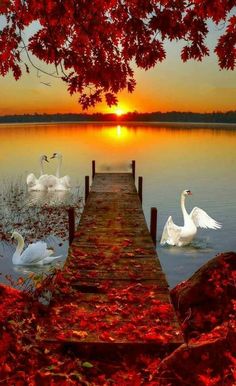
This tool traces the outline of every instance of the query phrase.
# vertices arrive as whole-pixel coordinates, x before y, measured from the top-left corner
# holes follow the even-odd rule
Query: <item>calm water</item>
[[[158,207],[158,240],[160,240],[162,230],[167,217],[171,214],[176,224],[182,225],[182,216],[180,208],[179,197],[182,190],[191,189],[194,195],[187,199],[186,205],[189,212],[195,206],[202,208],[215,219],[223,224],[223,228],[217,231],[211,230],[200,230],[192,245],[183,248],[173,247],[157,247],[158,254],[170,285],[171,286],[187,278],[206,261],[223,251],[236,250],[236,183],[235,179],[236,159],[236,127],[231,126],[227,129],[217,125],[204,128],[204,125],[194,125],[190,128],[186,125],[168,126],[164,127],[156,124],[133,124],[129,125],[72,123],[74,124],[62,124],[0,125],[0,141],[1,145],[0,162],[0,179],[5,178],[14,181],[20,174],[24,178],[30,172],[38,173],[39,169],[38,160],[40,154],[46,154],[50,155],[54,152],[61,152],[63,156],[62,173],[70,175],[75,185],[79,185],[83,195],[84,190],[84,176],[91,173],[91,160],[95,158],[98,171],[130,171],[130,161],[135,158],[137,167],[137,176],[143,176],[144,182],[143,205],[146,218],[149,225],[150,207],[154,206]],[[7,252],[0,260],[0,271],[6,271],[6,266],[12,274],[11,257]],[[56,170],[56,161],[52,160],[47,169],[48,174]]]

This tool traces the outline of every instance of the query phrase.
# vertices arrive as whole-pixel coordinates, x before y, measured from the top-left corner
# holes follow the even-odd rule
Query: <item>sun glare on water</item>
[[[112,140],[112,142],[124,143],[130,140],[132,136],[132,134],[128,129],[127,127],[118,125],[116,126],[110,127],[103,129],[103,134],[105,138],[109,139],[109,141]]]
[[[112,137],[117,140],[123,140],[127,139],[128,135],[128,133],[129,133],[127,128],[119,125],[115,127],[114,127],[112,131],[110,132]]]

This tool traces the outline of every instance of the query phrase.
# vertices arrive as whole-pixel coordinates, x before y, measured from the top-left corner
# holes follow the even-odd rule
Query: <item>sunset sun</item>
[[[124,110],[120,108],[118,108],[115,110],[115,114],[119,117],[123,115],[124,114],[125,114]]]

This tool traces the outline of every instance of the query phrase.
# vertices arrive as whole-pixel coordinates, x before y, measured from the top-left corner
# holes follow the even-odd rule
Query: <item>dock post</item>
[[[74,238],[75,228],[75,211],[73,207],[70,207],[68,210],[68,215],[69,231],[69,245],[71,244]]]
[[[92,163],[92,178],[93,180],[96,172],[95,160],[93,160]]]
[[[135,160],[132,160],[132,174],[135,181],[135,168],[136,170]]]
[[[155,246],[156,246],[157,240],[157,208],[153,207],[151,209],[150,226],[150,231],[151,237]]]
[[[89,193],[89,176],[85,176],[85,203],[86,203]]]
[[[141,202],[142,204],[143,194],[143,177],[139,176],[138,183],[138,194]]]

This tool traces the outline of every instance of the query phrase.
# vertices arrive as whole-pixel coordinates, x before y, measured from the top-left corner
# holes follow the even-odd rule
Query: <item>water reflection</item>
[[[13,270],[17,275],[15,276],[28,277],[33,277],[36,273],[36,275],[40,275],[44,273],[48,273],[56,268],[61,268],[63,265],[63,261],[58,261],[60,260],[56,261],[52,264],[43,265],[41,266],[37,265],[27,266],[13,266]]]
[[[99,167],[99,171],[104,172],[114,172],[118,171],[127,172],[131,172],[131,164],[126,162],[112,162],[110,163],[101,163]]]
[[[124,126],[116,125],[118,126],[105,128],[103,130],[103,134],[104,136],[116,141],[126,141],[131,139],[133,134],[129,127],[128,128]]]
[[[12,265],[12,257],[16,247],[16,243],[12,242],[14,243],[4,241],[0,242],[0,270],[1,274],[0,278],[0,282],[4,283],[8,285],[14,285],[19,277],[28,278],[38,275],[49,273],[56,268],[62,268],[68,252],[68,242],[53,235],[49,235],[48,237],[41,239],[46,242],[48,248],[53,248],[54,252],[53,255],[57,256],[61,255],[62,257],[54,261],[50,264],[45,265],[41,266],[34,265],[28,266]]]
[[[63,154],[63,174],[71,176],[76,186],[80,186],[80,193],[84,194],[84,175],[91,175],[91,160],[96,159],[96,171],[130,171],[130,160],[136,160],[137,176],[143,176],[143,209],[149,225],[150,207],[158,207],[158,239],[160,239],[164,224],[171,213],[175,223],[181,224],[182,216],[179,206],[179,195],[183,189],[190,188],[194,193],[190,206],[203,207],[206,212],[223,224],[223,228],[217,232],[210,230],[199,231],[195,240],[188,248],[164,248],[158,245],[157,250],[169,282],[171,286],[188,277],[205,262],[219,252],[236,249],[236,189],[235,176],[236,154],[236,131],[232,125],[215,125],[191,124],[155,124],[150,123],[112,124],[78,123],[15,125],[0,125],[0,140],[2,144],[0,158],[1,165],[0,176],[10,181],[23,174],[23,182],[29,172],[38,173],[38,159],[40,154],[51,154],[58,151]],[[27,199],[27,204],[19,202],[20,213],[25,212],[25,220],[31,215],[33,208],[45,202],[60,207],[61,201],[68,202],[72,199],[68,192],[56,192],[45,195],[40,192],[31,192]],[[6,256],[0,259],[0,271],[11,271],[11,261]],[[53,221],[56,229],[60,223],[65,229],[66,217],[56,213]],[[47,167],[46,174],[55,174],[55,164],[51,162]],[[32,221],[31,228],[37,230],[42,225]],[[47,215],[48,225],[51,226],[52,214]],[[6,207],[4,199],[1,204]],[[8,216],[8,208],[4,217]],[[47,233],[52,235],[52,229]]]
[[[162,251],[169,252],[167,253],[174,256],[175,255],[179,256],[180,252],[186,255],[196,255],[196,257],[199,253],[205,253],[214,252],[214,246],[213,246],[209,236],[204,238],[202,237],[194,239],[190,244],[182,247],[179,247],[167,245],[161,246]]]
[[[58,206],[63,205],[63,206],[71,204],[72,199],[72,195],[70,191],[31,191],[29,192],[28,193],[28,197],[26,203],[27,204],[32,206],[33,205],[43,205],[47,204],[49,206]]]

